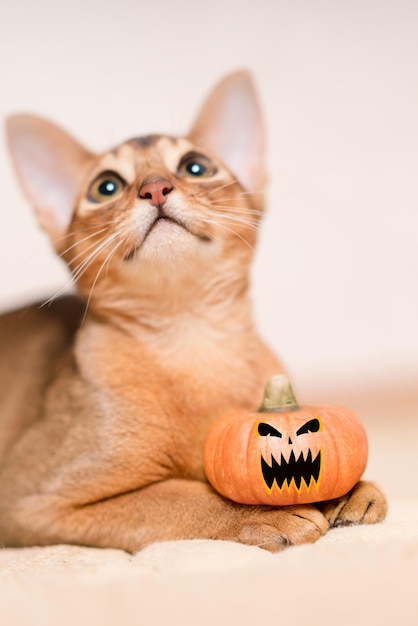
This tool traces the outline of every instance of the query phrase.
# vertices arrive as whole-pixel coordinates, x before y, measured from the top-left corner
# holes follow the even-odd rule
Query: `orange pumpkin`
[[[298,406],[286,375],[273,376],[267,385],[263,402],[258,411],[248,414],[241,410],[234,410],[218,418],[209,430],[204,451],[204,465],[207,478],[217,491],[231,500],[244,504],[289,505],[318,502],[339,497],[345,494],[358,482],[366,467],[368,450],[366,433],[358,418],[347,409],[328,405],[314,406]]]

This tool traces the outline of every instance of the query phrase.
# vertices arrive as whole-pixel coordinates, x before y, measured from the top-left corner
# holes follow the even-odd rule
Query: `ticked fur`
[[[258,405],[267,378],[281,370],[281,364],[259,338],[254,327],[248,292],[248,275],[263,209],[264,141],[262,118],[252,82],[244,71],[225,78],[209,96],[187,137],[177,138],[155,135],[133,139],[100,156],[91,153],[56,125],[31,115],[18,115],[9,120],[9,142],[18,178],[57,252],[66,261],[79,294],[77,298],[51,299],[50,306],[11,313],[0,318],[1,357],[0,362],[0,538],[4,545],[29,545],[62,542],[136,550],[152,541],[187,538],[229,539],[277,550],[288,544],[315,540],[328,529],[332,505],[324,516],[317,507],[305,506],[276,509],[238,506],[217,495],[206,483],[202,465],[202,447],[208,427],[214,418],[231,407],[253,409]],[[377,488],[367,483],[358,499],[353,491],[350,522],[362,520],[366,509],[369,523],[383,517],[386,503]]]

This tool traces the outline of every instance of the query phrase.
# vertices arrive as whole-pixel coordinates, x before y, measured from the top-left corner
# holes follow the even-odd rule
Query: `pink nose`
[[[173,187],[168,180],[161,179],[159,180],[153,181],[143,184],[139,191],[139,197],[142,199],[147,199],[152,205],[156,207],[161,206],[165,203],[166,197],[173,189]]]

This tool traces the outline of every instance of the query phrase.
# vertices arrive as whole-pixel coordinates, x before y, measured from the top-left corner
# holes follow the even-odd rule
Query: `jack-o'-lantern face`
[[[328,405],[318,405],[314,406],[298,405],[286,376],[281,374],[273,377],[268,382],[262,404],[257,412],[248,412],[242,409],[233,410],[218,418],[210,428],[205,445],[204,458],[205,471],[210,482],[222,495],[242,504],[291,505],[318,502],[340,497],[348,492],[361,477],[367,461],[367,438],[363,427],[356,416],[346,409]]]
[[[262,438],[261,467],[262,478],[269,492],[276,488],[281,492],[286,488],[288,492],[294,487],[299,494],[303,487],[308,493],[313,486],[319,488],[321,473],[321,459],[320,436],[313,437],[312,433],[319,433],[323,430],[320,418],[314,418],[299,424],[295,420],[285,421],[275,420],[275,426],[264,421],[260,422],[256,425],[256,434]]]

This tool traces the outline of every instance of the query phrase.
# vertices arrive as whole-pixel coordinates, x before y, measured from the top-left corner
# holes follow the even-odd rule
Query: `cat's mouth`
[[[162,222],[169,223],[177,224],[181,226],[184,226],[172,218],[165,215],[164,215],[162,216],[157,217],[150,229],[151,231],[155,226],[155,225]]]
[[[165,214],[156,217],[146,232],[141,242],[135,247],[130,250],[124,257],[124,261],[129,261],[134,258],[149,236],[152,232],[161,227],[163,228],[172,226],[179,227],[187,232],[203,241],[207,242],[211,240],[207,236],[203,236],[197,233],[186,224]]]

